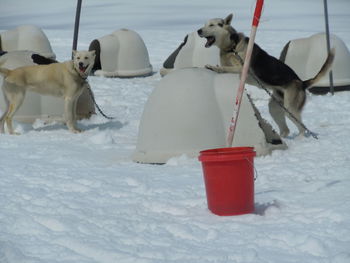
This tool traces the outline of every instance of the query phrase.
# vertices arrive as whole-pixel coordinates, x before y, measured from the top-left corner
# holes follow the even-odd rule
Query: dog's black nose
[[[200,29],[197,31],[198,35],[201,35],[202,33],[202,29]]]
[[[79,67],[83,67],[84,66],[83,62],[79,62]]]

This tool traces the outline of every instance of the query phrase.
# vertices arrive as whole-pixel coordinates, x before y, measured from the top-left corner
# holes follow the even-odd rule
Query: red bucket
[[[208,207],[211,212],[217,215],[224,216],[237,215],[251,213],[254,211],[254,158],[256,154],[253,147],[234,147],[230,148],[223,148],[201,151],[198,159],[202,162],[206,191]]]

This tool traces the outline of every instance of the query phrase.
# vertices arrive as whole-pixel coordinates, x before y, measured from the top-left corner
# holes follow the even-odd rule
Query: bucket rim
[[[254,147],[250,147],[246,146],[248,147],[230,147],[220,148],[208,149],[200,151],[200,155],[209,155],[226,154],[239,153],[243,153],[247,152],[248,153],[255,152],[254,149]]]
[[[198,156],[198,160],[202,162],[227,161],[232,160],[240,160],[249,158],[254,157],[256,156],[256,152],[254,151],[254,147],[228,147],[226,148],[221,148],[211,149],[200,151],[200,155]]]

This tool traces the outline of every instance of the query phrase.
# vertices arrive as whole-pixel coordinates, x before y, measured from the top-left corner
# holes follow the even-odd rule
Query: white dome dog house
[[[5,31],[0,34],[0,51],[6,51],[27,50],[35,52],[40,54],[45,57],[54,59],[56,57],[52,50],[50,43],[47,37],[43,31],[39,28],[35,26],[27,25],[23,25],[10,30]]]
[[[45,96],[29,91],[28,90],[22,105],[14,117],[15,120],[19,121],[32,123],[37,119],[42,119],[46,121],[63,121],[64,103],[63,99],[51,96]],[[9,69],[13,69],[19,67],[40,64],[47,64],[54,63],[57,61],[46,58],[34,52],[28,51],[12,51],[10,52],[2,52],[0,58],[0,63],[5,62],[2,66]],[[79,98],[77,104],[77,116],[79,119],[88,118],[95,113],[94,103],[88,91],[86,89]],[[4,97],[0,88],[0,107],[1,111],[4,111],[5,107]],[[3,78],[0,74],[0,85],[2,85]]]
[[[139,128],[139,132],[136,149],[133,155],[133,161],[144,163],[165,163],[169,158],[185,154],[192,157],[198,156],[199,151],[206,149],[224,147],[228,129],[233,110],[233,102],[239,83],[239,74],[218,74],[207,69],[189,68],[187,69],[177,70],[165,76],[158,84],[150,96],[145,106]],[[286,145],[282,141],[279,135],[273,131],[270,125],[262,119],[259,113],[245,94],[244,94],[233,146],[254,146],[258,155],[268,154],[274,149],[285,149]]]
[[[95,71],[94,75],[109,77],[131,77],[146,76],[152,74],[152,66],[150,63],[147,49],[141,37],[134,31],[126,29],[121,29],[110,34],[94,40],[90,43],[89,50],[95,50],[96,52],[95,64],[93,70]]]
[[[192,67],[203,67],[207,64],[216,65],[220,65],[219,50],[215,45],[209,49],[205,47],[205,39],[198,36],[197,32],[192,32],[185,37],[183,42],[180,45],[166,60],[163,64],[163,67],[160,71],[161,76],[163,76],[175,69],[187,68]]]
[[[305,80],[314,77],[320,69],[327,57],[327,50],[326,33],[319,33],[306,38],[296,39],[288,42],[281,52],[280,59],[292,68],[298,75],[301,79]],[[340,38],[334,35],[330,35],[331,47],[335,47],[335,57],[332,68],[334,85],[334,91],[350,90],[350,53],[345,44]],[[313,87],[309,89],[310,92],[318,94],[322,94],[326,93],[330,90],[329,75],[327,74]]]

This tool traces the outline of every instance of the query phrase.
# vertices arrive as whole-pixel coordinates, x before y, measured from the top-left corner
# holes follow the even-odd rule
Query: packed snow
[[[90,77],[89,81],[99,105],[107,115],[114,116],[115,120],[107,120],[99,114],[79,122],[79,127],[86,131],[80,134],[72,134],[60,123],[46,124],[39,120],[32,125],[16,122],[15,127],[20,136],[0,135],[0,263],[80,263],[177,262],[290,263],[295,262],[318,263],[349,263],[350,257],[350,92],[340,92],[333,95],[317,96],[309,94],[303,116],[306,126],[319,135],[319,139],[289,137],[286,141],[289,150],[274,152],[268,156],[255,158],[255,165],[258,175],[255,185],[255,213],[238,216],[222,217],[214,215],[208,210],[201,166],[200,162],[185,155],[173,158],[164,165],[149,165],[134,163],[130,157],[135,148],[140,120],[145,103],[152,90],[161,78],[158,72],[166,58],[181,42],[185,35],[200,28],[207,19],[234,13],[233,26],[249,35],[255,2],[240,0],[232,1],[142,0],[85,0],[83,4],[78,49],[86,49],[92,40],[122,28],[129,28],[139,33],[146,44],[155,73],[150,77],[125,79]],[[63,61],[70,58],[76,1],[1,0],[0,17],[0,32],[25,24],[33,24],[42,28],[48,37],[58,60]],[[265,5],[256,40],[269,53],[278,57],[283,47],[289,40],[308,36],[324,30],[323,2],[315,0],[298,0],[292,1],[268,0]],[[328,0],[330,29],[350,47],[350,0]],[[267,110],[268,95],[254,87],[247,88],[265,118],[271,120]]]

